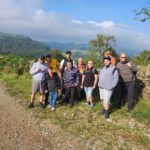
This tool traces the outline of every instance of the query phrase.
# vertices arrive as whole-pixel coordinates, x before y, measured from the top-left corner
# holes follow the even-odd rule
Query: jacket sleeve
[[[115,68],[115,70],[113,74],[113,80],[111,88],[112,86],[112,89],[115,88],[118,82],[119,78],[118,69]]]
[[[77,70],[76,73],[76,84],[79,85],[79,75]]]
[[[31,68],[29,72],[31,75],[36,75],[34,74],[38,73],[38,69],[35,63],[34,63]]]
[[[129,63],[130,63],[132,67],[129,69],[131,69],[133,73],[137,72],[137,68],[135,64],[134,63],[130,61]]]

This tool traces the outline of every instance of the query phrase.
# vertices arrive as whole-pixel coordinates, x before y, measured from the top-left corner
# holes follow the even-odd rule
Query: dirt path
[[[52,149],[59,150],[74,150],[79,149],[77,150],[83,149],[81,150],[87,149],[84,144],[79,142],[76,138],[70,135],[61,129],[59,126],[51,124],[51,123],[46,121],[38,124],[37,119],[33,118],[32,112],[26,110],[13,98],[6,93],[6,89],[3,83],[0,82],[0,149],[3,150],[54,150]]]

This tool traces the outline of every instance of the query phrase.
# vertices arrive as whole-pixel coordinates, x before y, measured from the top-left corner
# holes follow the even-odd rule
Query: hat
[[[109,56],[105,56],[103,59],[103,60],[107,60],[111,61],[111,57]]]
[[[71,51],[67,51],[66,54],[71,54]]]

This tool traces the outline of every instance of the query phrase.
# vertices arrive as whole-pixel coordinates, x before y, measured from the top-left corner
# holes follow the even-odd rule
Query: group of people
[[[44,109],[47,103],[49,108],[53,111],[55,110],[55,105],[58,95],[61,95],[61,99],[66,102],[72,107],[74,104],[76,99],[83,99],[85,94],[86,100],[86,105],[90,107],[94,107],[93,98],[93,91],[99,86],[100,101],[102,102],[103,108],[100,114],[104,115],[105,119],[108,119],[110,115],[110,101],[115,88],[119,84],[121,91],[121,96],[118,100],[119,107],[123,106],[122,105],[122,100],[127,97],[128,101],[128,111],[132,110],[134,106],[134,94],[135,76],[137,69],[133,62],[127,60],[127,57],[125,53],[120,54],[120,60],[117,64],[115,59],[110,51],[105,51],[103,59],[104,64],[102,68],[98,70],[94,67],[94,63],[90,60],[85,64],[82,58],[78,58],[77,65],[71,57],[71,51],[66,51],[66,57],[59,64],[56,59],[51,58],[51,55],[41,56],[39,57],[38,61],[34,63],[30,69],[30,73],[33,77],[32,88],[31,103],[30,101],[29,108],[34,107],[34,102],[36,93],[39,92],[40,94],[40,106]]]

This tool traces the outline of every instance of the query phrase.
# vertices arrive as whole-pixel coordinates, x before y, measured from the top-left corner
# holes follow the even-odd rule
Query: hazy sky
[[[143,6],[150,5],[150,0],[0,0],[1,3],[0,8],[0,32],[5,32],[10,33],[21,34],[32,37],[34,39],[45,41],[75,42],[80,43],[87,43],[91,39],[95,37],[99,33],[110,35],[114,35],[116,38],[118,47],[123,48],[130,50],[137,50],[150,49],[150,21],[142,23],[134,19],[133,9],[139,9]]]

